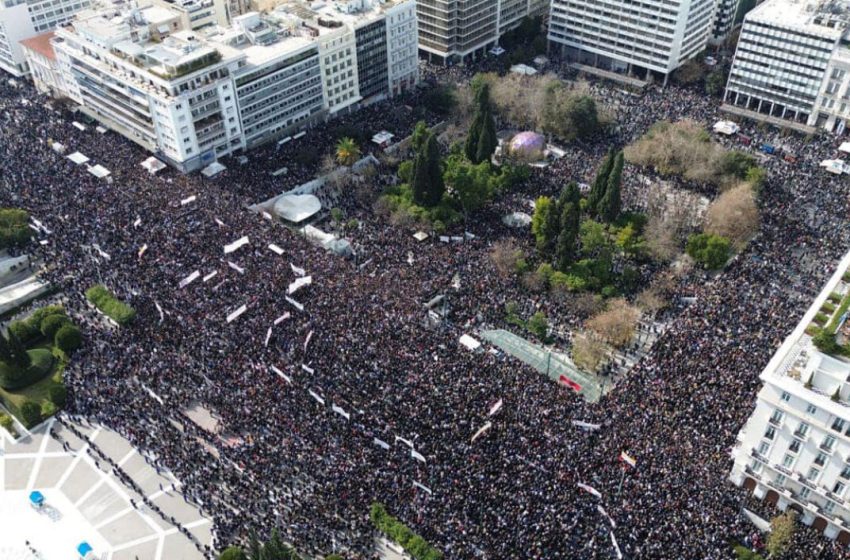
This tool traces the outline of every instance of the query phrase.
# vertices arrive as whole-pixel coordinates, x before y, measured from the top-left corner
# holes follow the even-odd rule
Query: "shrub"
[[[825,314],[821,312],[819,312],[815,315],[814,320],[815,322],[820,324],[821,325],[825,324],[828,321],[829,317]]]
[[[403,547],[405,551],[416,560],[441,560],[443,556],[442,552],[434,548],[399,520],[388,513],[382,504],[375,502],[370,508],[370,518],[377,529]]]
[[[19,247],[25,245],[31,238],[31,231],[28,225],[29,215],[26,211],[20,209],[8,208],[2,208],[0,211],[0,249],[5,249],[11,247]]]
[[[42,418],[46,419],[47,418],[53,415],[57,412],[57,408],[55,404],[49,401],[44,401],[41,405],[41,412]]]
[[[9,390],[14,390],[29,386],[43,379],[52,369],[54,360],[50,351],[40,348],[26,351],[30,361],[30,365],[26,367],[19,367],[14,364],[7,364],[0,361],[0,387]]]
[[[713,270],[723,267],[731,255],[731,246],[729,240],[723,237],[716,235],[703,233],[691,235],[688,239],[686,247],[687,254],[704,267]]]
[[[835,336],[826,330],[822,330],[813,336],[812,340],[816,347],[822,352],[826,354],[836,355],[841,353],[844,349],[835,341]]]
[[[54,342],[57,347],[64,352],[70,353],[79,348],[82,343],[82,335],[80,329],[72,324],[64,324],[55,334]]]
[[[532,315],[528,322],[527,329],[540,339],[545,340],[548,330],[548,321],[546,315],[539,311]]]
[[[821,307],[820,309],[825,313],[827,313],[831,314],[835,311],[836,307],[836,305],[829,301],[825,301]]]
[[[71,322],[66,315],[53,314],[45,317],[40,323],[40,330],[42,335],[52,340],[61,327]]]
[[[63,385],[54,385],[49,388],[48,393],[48,397],[50,401],[58,407],[64,407],[67,397],[67,388]]]
[[[829,300],[834,303],[837,304],[841,301],[842,297],[839,293],[835,292],[831,292],[828,297]]]
[[[12,419],[8,414],[4,413],[0,413],[0,425],[10,433],[14,433],[14,423]]]
[[[85,291],[86,298],[93,304],[103,313],[112,319],[121,326],[125,326],[129,324],[134,320],[136,313],[132,307],[119,300],[102,285],[96,285]]]
[[[34,426],[40,422],[41,418],[41,407],[35,402],[27,399],[20,407],[23,424],[28,428]]]
[[[232,546],[227,548],[219,555],[218,560],[247,560],[247,556],[241,549],[237,547]]]
[[[33,343],[40,338],[41,334],[37,324],[34,324],[28,320],[21,320],[17,321],[13,321],[8,328],[9,332],[15,335],[25,345]]]
[[[39,329],[41,328],[41,323],[46,317],[54,315],[67,315],[63,305],[56,305],[51,305],[36,309],[27,319],[33,326]]]

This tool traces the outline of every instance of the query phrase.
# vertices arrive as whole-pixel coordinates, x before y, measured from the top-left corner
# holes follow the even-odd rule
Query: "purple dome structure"
[[[530,131],[527,131],[516,134],[511,140],[509,146],[510,153],[515,156],[530,160],[541,159],[543,156],[546,144],[544,136],[535,132]]]

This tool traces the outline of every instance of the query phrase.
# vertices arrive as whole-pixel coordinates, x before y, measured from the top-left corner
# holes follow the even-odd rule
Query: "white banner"
[[[195,201],[198,197],[196,195],[192,195],[180,201],[180,205],[183,206],[190,203]]]
[[[597,511],[602,515],[607,518],[613,528],[616,528],[616,524],[614,521],[607,512],[601,505],[597,505]]]
[[[396,442],[401,441],[407,445],[412,449],[414,448],[414,445],[412,441],[406,439],[399,436],[395,436],[395,440]]]
[[[282,255],[284,254],[284,250],[280,247],[277,245],[273,243],[269,244],[267,247],[278,255]]]
[[[289,284],[287,293],[291,295],[304,286],[312,284],[312,276],[305,276],[307,277],[298,278],[293,282]]]
[[[141,258],[147,250],[149,245],[145,244],[139,249],[138,254],[138,258],[141,259]]]
[[[137,218],[133,223],[134,228],[136,228],[142,223],[141,218],[137,217]]]
[[[197,270],[192,273],[183,279],[179,283],[179,288],[184,288],[195,280],[200,276],[200,272]]]
[[[276,326],[280,323],[289,318],[290,318],[291,314],[289,312],[285,312],[284,314],[279,317],[275,319],[274,324]]]
[[[315,370],[305,364],[302,364],[301,367],[304,371],[310,374],[314,374]]]
[[[218,271],[214,271],[204,276],[202,280],[204,282],[206,282],[214,277],[218,274]]]
[[[215,217],[214,221],[221,227],[226,227],[226,224],[219,219]]]
[[[245,270],[245,269],[241,267],[230,261],[228,261],[228,263],[229,267],[235,270],[241,274],[244,274]]]
[[[318,394],[311,390],[308,390],[309,394],[318,402],[324,406],[325,402],[323,398],[318,395]]]
[[[248,305],[244,304],[228,315],[226,322],[229,323],[237,318],[247,310],[247,306]]]
[[[622,560],[623,556],[616,540],[613,532],[611,532],[610,535],[612,543],[612,546],[614,547],[618,560]]]
[[[488,416],[492,416],[494,415],[502,408],[503,404],[503,399],[500,399],[489,409]]]
[[[598,498],[602,498],[602,496],[600,492],[599,492],[594,488],[588,485],[579,482],[578,484],[577,482],[578,487],[583,490]]]
[[[264,343],[264,347],[267,347],[272,333],[272,327],[269,327],[266,335]]]
[[[599,424],[595,424],[577,420],[574,420],[570,422],[575,426],[592,431],[597,430],[602,426]]]
[[[224,254],[228,254],[233,252],[237,250],[243,246],[249,243],[249,238],[246,236],[244,236],[231,243],[224,246]]]
[[[423,463],[426,463],[426,460],[424,456],[417,452],[413,449],[411,449],[411,457]]]
[[[285,300],[291,304],[295,307],[300,311],[303,311],[304,307],[303,305],[291,298],[287,296],[285,296]]]
[[[262,211],[262,216],[268,220],[272,221],[273,219],[272,215],[266,211]]]
[[[433,493],[431,489],[423,485],[418,482],[414,481],[414,486],[415,486],[421,489],[430,495],[434,494]]]
[[[162,309],[160,305],[155,300],[155,305],[160,315],[160,319],[159,323],[161,324],[164,320],[164,314]]]
[[[308,334],[305,340],[304,345],[304,352],[306,353],[308,345],[313,335],[313,331],[311,330]]]
[[[92,247],[97,250],[98,254],[102,257],[106,259],[107,261],[111,260],[111,256],[109,254],[102,250],[99,244],[92,244]]]
[[[373,437],[373,443],[386,450],[390,449],[390,445],[382,440],[376,437]]]
[[[474,443],[476,439],[482,435],[484,433],[491,428],[492,424],[488,422],[478,430],[476,432],[472,437],[471,439],[471,443]]]
[[[332,404],[332,410],[336,413],[342,416],[347,420],[351,419],[350,418],[350,414],[340,407],[334,404],[333,406]]]
[[[302,268],[297,267],[294,265],[290,263],[291,268],[294,274],[298,275],[299,276],[304,276],[306,275],[306,271]]]
[[[287,383],[291,385],[293,383],[292,382],[291,378],[284,374],[280,369],[273,365],[272,364],[271,368],[278,376],[284,379]]]

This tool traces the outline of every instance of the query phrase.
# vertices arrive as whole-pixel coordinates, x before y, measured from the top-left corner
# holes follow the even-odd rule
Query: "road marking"
[[[38,455],[29,477],[26,489],[31,490],[33,489],[43,458],[47,445],[51,438],[50,431],[55,422],[55,418],[51,417],[49,421],[47,422],[43,437],[39,447]]]
[[[62,489],[61,488],[70,476],[70,475],[73,470],[86,454],[90,445],[86,439],[84,443],[77,453],[75,458],[63,474],[56,486],[56,488]],[[89,440],[94,440],[100,432],[102,428],[98,427],[89,438]]]

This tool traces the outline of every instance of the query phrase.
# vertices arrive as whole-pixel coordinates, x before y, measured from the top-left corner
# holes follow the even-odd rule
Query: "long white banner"
[[[291,295],[304,286],[312,284],[312,276],[305,276],[307,277],[298,278],[293,282],[289,284],[287,293]]]
[[[192,273],[179,282],[179,288],[184,288],[199,277],[200,277],[200,272],[197,270]]]
[[[245,269],[241,267],[230,261],[228,261],[228,263],[229,267],[235,270],[241,274],[244,274],[245,270]]]
[[[332,410],[336,413],[342,416],[347,420],[351,419],[350,418],[350,414],[340,407],[334,404],[333,406],[332,404]]]
[[[308,390],[309,394],[318,402],[324,406],[325,402],[323,398],[318,395],[318,394],[311,390]]]
[[[478,430],[476,432],[472,437],[471,439],[471,443],[474,443],[476,439],[486,432],[486,431],[490,429],[492,425],[491,422],[487,422]]]
[[[238,308],[227,316],[227,323],[231,322],[237,318],[247,310],[247,304],[244,304]]]
[[[233,252],[237,250],[243,246],[249,244],[249,239],[246,235],[233,242],[224,246],[224,254],[228,254]]]
[[[278,376],[284,379],[287,383],[291,385],[292,381],[290,377],[284,374],[280,369],[273,365],[272,364],[271,368]]]
[[[303,311],[304,307],[302,304],[287,296],[285,296],[285,300],[291,304],[295,307],[300,311]]]
[[[284,250],[280,247],[277,245],[273,243],[272,243],[268,245],[268,248],[274,252],[279,255],[283,255],[284,254]]]

